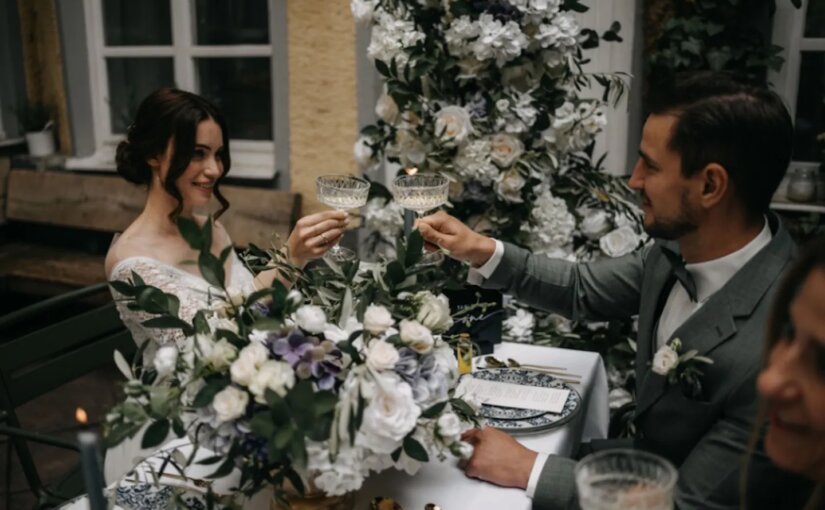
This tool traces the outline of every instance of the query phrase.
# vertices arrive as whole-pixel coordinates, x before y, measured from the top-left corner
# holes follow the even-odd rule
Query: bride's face
[[[188,212],[194,208],[207,206],[212,198],[214,185],[223,173],[223,140],[221,127],[211,118],[201,122],[197,128],[194,155],[186,168],[175,183],[182,199],[183,210]],[[174,145],[171,139],[160,161],[159,175],[161,182],[165,182],[169,169],[174,149]]]

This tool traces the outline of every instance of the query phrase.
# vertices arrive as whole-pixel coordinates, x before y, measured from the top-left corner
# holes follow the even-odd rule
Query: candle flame
[[[75,414],[75,418],[77,422],[84,425],[88,423],[88,417],[86,411],[81,407],[77,407],[76,410]]]
[[[418,172],[418,168],[416,167],[407,167],[409,168],[405,168],[405,173],[408,175],[413,175],[417,173]]]

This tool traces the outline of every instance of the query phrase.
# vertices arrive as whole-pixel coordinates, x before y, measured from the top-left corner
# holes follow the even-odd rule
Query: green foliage
[[[768,70],[779,70],[785,61],[780,55],[782,48],[770,43],[771,31],[770,22],[776,7],[776,0],[756,0],[744,2],[740,0],[702,0],[693,2],[674,2],[675,15],[666,22],[649,56],[647,74],[654,86],[657,81],[667,79],[677,72],[695,70],[730,70],[743,73],[764,83]],[[793,4],[798,7],[800,1],[792,0]]]

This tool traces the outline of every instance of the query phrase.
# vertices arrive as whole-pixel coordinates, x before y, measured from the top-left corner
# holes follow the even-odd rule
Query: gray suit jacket
[[[755,379],[760,368],[765,326],[771,302],[771,295],[783,271],[795,254],[796,246],[776,215],[769,214],[773,239],[696,312],[674,332],[673,337],[681,339],[684,350],[698,349],[699,353],[713,359],[714,364],[703,369],[703,400],[692,400],[685,397],[678,385],[668,385],[665,378],[650,371],[660,300],[672,279],[672,269],[657,242],[624,257],[579,264],[533,256],[528,251],[506,244],[503,260],[483,286],[502,290],[533,306],[558,313],[575,320],[597,320],[626,319],[638,314],[638,330],[636,364],[637,400],[635,419],[638,435],[635,446],[650,450],[671,460],[680,469],[675,502],[679,509],[739,509],[739,475],[757,407]],[[534,508],[547,509],[578,508],[573,476],[573,460],[552,455],[546,463],[534,497]],[[764,455],[757,451],[749,475],[757,484],[778,474]],[[675,243],[667,243],[671,249],[677,249]]]

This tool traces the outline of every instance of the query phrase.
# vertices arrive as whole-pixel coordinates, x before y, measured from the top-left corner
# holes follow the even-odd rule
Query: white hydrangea
[[[575,217],[570,213],[564,200],[555,196],[548,190],[541,193],[535,201],[531,214],[531,223],[522,225],[522,230],[530,233],[529,245],[535,253],[546,253],[552,249],[567,245],[572,241],[572,235],[576,225]]]
[[[451,55],[458,57],[462,57],[468,55],[471,51],[468,42],[478,37],[480,30],[480,26],[472,21],[468,16],[461,16],[454,19],[444,33],[445,40],[448,46],[448,50]]]
[[[313,481],[317,488],[332,496],[342,495],[356,490],[361,487],[368,472],[364,465],[365,452],[360,448],[345,447],[340,449],[333,458],[326,444],[308,440],[306,444],[307,456],[307,471],[318,474]]]
[[[535,325],[535,318],[533,314],[519,307],[515,314],[507,318],[503,324],[505,330],[510,338],[516,341],[529,341],[532,339],[533,329]]]
[[[574,17],[568,14],[563,13],[554,17],[550,23],[539,24],[538,31],[534,36],[542,48],[555,48],[563,50],[569,49],[575,47],[579,41],[577,39],[580,32],[580,28]]]
[[[497,166],[493,163],[491,155],[491,145],[489,141],[484,139],[476,139],[460,147],[456,156],[453,161],[455,172],[461,177],[478,181],[482,185],[491,185],[497,178],[500,172]]]
[[[369,58],[380,60],[388,64],[394,59],[399,67],[403,68],[409,61],[409,57],[405,50],[412,47],[419,42],[425,40],[425,34],[417,30],[413,22],[395,17],[381,10],[374,12],[374,17],[377,22],[373,26],[371,40],[366,52]]]
[[[514,21],[509,21],[505,23],[495,19],[492,14],[482,14],[476,22],[479,27],[479,36],[474,41],[471,46],[473,53],[477,59],[482,60],[494,59],[499,67],[520,56],[523,50],[527,48],[528,44],[527,36],[522,32],[519,24]]]
[[[384,198],[376,197],[368,201],[363,211],[365,227],[370,231],[378,232],[385,239],[390,240],[394,239],[402,232],[404,225],[404,209],[395,201],[388,201]]]
[[[350,7],[353,16],[357,23],[366,24],[372,21],[375,8],[375,0],[351,0]]]

